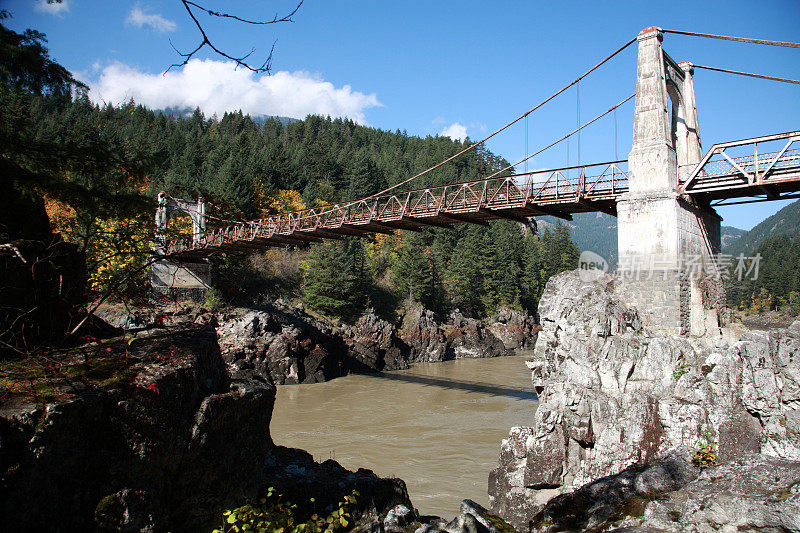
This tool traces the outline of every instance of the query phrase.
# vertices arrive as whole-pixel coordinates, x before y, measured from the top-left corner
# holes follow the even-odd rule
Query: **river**
[[[422,514],[434,514],[449,518],[456,514],[462,499],[469,498],[484,505],[488,504],[487,483],[489,471],[497,465],[500,443],[512,426],[532,425],[537,401],[531,385],[530,372],[524,365],[525,354],[513,356],[481,359],[464,359],[439,363],[418,363],[408,370],[366,375],[351,375],[323,383],[279,386],[271,426],[271,435],[276,444],[305,449],[319,461],[333,458],[348,469],[367,468],[382,476],[399,477],[406,482],[412,501]]]

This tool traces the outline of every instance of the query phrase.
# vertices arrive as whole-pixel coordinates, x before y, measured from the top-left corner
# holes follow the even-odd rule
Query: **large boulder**
[[[528,529],[532,532],[601,530],[607,528],[643,508],[646,503],[682,488],[696,479],[699,469],[692,464],[692,452],[685,448],[678,448],[649,463],[631,465],[617,474],[604,477],[589,483],[572,492],[555,497],[529,522]]]
[[[222,315],[218,320],[217,330],[223,357],[237,375],[256,375],[267,381],[277,384],[292,383],[312,383],[325,381],[346,374],[345,362],[346,346],[330,325],[305,314],[301,308],[291,307],[279,302],[263,310],[234,310]]]
[[[181,328],[168,332],[154,331],[133,341],[83,348],[98,360],[98,372],[114,362],[105,354],[117,352],[131,365],[109,384],[54,382],[54,399],[46,402],[20,395],[7,395],[0,407],[0,469],[3,473],[0,488],[0,515],[13,518],[14,528],[21,531],[48,530],[92,530],[97,527],[118,530],[197,530],[210,522],[214,509],[255,495],[263,482],[263,457],[273,445],[268,431],[276,389],[263,383],[230,380],[212,328]]]
[[[694,481],[674,492],[647,503],[642,512],[620,522],[620,526],[647,528],[654,531],[671,531],[678,530],[689,533],[703,533],[711,531],[736,531],[793,532],[800,531],[800,462],[759,454],[746,454],[735,460],[706,470]]]
[[[535,345],[537,334],[539,329],[534,318],[526,312],[510,308],[505,306],[501,306],[487,327],[488,331],[501,341],[507,350],[528,349],[532,349]]]
[[[409,350],[406,344],[397,337],[395,326],[377,316],[373,310],[369,310],[366,314],[359,318],[354,327],[342,327],[342,336],[349,352],[349,363],[353,371],[378,371],[404,369],[408,368],[408,354]]]
[[[455,359],[464,358],[495,357],[511,353],[505,347],[503,342],[498,339],[490,330],[485,327],[482,321],[466,317],[457,310],[450,313],[449,320],[445,327],[445,337],[448,347],[448,351]]]

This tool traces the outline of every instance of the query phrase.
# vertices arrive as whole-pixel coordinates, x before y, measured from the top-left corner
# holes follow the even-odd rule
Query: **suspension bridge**
[[[700,257],[705,269],[711,269],[720,247],[720,219],[713,206],[800,197],[800,130],[715,144],[704,155],[701,149],[693,80],[695,67],[793,84],[800,81],[675,61],[662,48],[663,33],[671,33],[765,45],[800,48],[800,44],[688,32],[650,27],[543,101],[494,132],[434,166],[370,197],[246,221],[235,221],[206,232],[205,205],[201,199],[195,204],[160,193],[156,225],[162,233],[172,211],[187,213],[193,220],[193,235],[182,239],[160,239],[157,252],[175,264],[197,262],[214,253],[251,250],[404,230],[417,231],[425,227],[450,228],[459,223],[486,225],[492,220],[503,219],[524,222],[533,217],[548,215],[570,220],[575,213],[602,212],[618,217],[619,254],[621,265],[645,256],[661,258],[676,272],[670,280],[628,280],[620,290],[631,304],[644,309],[645,320],[665,332],[688,333],[708,322],[707,310],[725,306],[720,281],[716,289],[682,277],[680,266],[688,254]],[[496,136],[566,91],[634,43],[638,43],[637,81],[635,93],[541,149],[482,179],[430,187],[409,188],[409,184]],[[635,97],[633,144],[628,159],[540,171],[515,173],[516,167],[577,133]]]

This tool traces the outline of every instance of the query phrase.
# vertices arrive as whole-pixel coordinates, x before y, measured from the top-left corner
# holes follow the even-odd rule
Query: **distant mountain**
[[[583,213],[575,214],[572,221],[566,223],[570,228],[571,237],[582,251],[587,250],[595,252],[608,260],[613,269],[616,264],[618,256],[617,247],[617,220],[615,216],[599,213]],[[748,231],[729,226],[721,226],[721,239],[723,247],[735,241]],[[559,219],[552,217],[537,217],[537,223],[540,231],[555,224]]]
[[[796,201],[780,210],[775,214],[767,218],[742,236],[723,247],[723,252],[727,254],[737,255],[741,253],[748,255],[755,251],[759,244],[767,237],[778,235],[788,235],[792,238],[800,232],[800,201]]]
[[[746,234],[748,230],[744,230],[730,226],[721,226],[721,244],[723,249],[724,249],[733,243],[742,236]]]
[[[573,215],[573,220],[565,223],[570,227],[571,238],[576,242],[581,251],[590,250],[607,259],[612,266],[616,265],[617,257],[617,221],[615,216],[599,213],[580,213]],[[549,226],[555,225],[559,219],[547,216],[545,217],[537,217],[537,223],[540,232]]]

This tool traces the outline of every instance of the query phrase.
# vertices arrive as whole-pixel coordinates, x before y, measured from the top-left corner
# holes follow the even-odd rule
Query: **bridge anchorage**
[[[397,229],[417,231],[426,226],[449,228],[458,223],[488,224],[490,220],[503,219],[525,222],[531,217],[549,215],[571,220],[573,213],[602,212],[618,217],[619,281],[615,287],[622,300],[638,309],[647,328],[669,334],[702,335],[718,329],[724,313],[725,296],[719,263],[721,218],[713,208],[717,205],[800,197],[800,131],[716,144],[703,156],[693,81],[694,65],[676,62],[662,49],[663,29],[650,27],[564,88],[502,128],[434,167],[399,184],[407,183],[484,142],[572,86],[635,41],[639,44],[632,149],[627,160],[510,175],[395,192],[388,190],[368,198],[234,223],[206,233],[203,198],[195,204],[160,193],[156,218],[157,236],[154,254],[163,258],[152,265],[151,282],[154,292],[162,296],[202,296],[211,277],[207,256],[217,252],[249,250],[380,233],[392,234]],[[183,212],[192,218],[192,238],[167,240],[164,233],[170,213]],[[625,100],[544,149],[570,136],[628,100]],[[771,42],[736,38],[729,39],[767,44]]]

